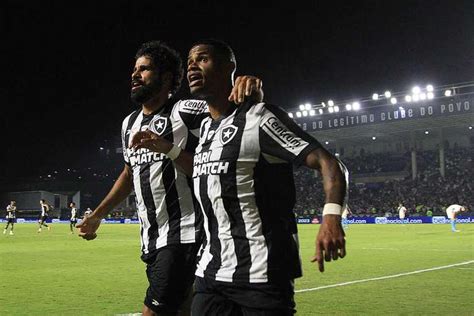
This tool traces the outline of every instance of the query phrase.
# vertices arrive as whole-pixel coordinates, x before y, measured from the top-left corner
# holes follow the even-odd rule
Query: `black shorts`
[[[48,217],[49,216],[41,216],[39,220],[39,222],[46,222],[46,221]]]
[[[7,223],[11,223],[11,224],[15,223],[15,218],[7,218]]]
[[[77,224],[77,219],[72,219],[74,220],[70,220],[70,224]]]
[[[199,245],[194,243],[192,244],[187,244],[169,245],[159,249],[154,257],[146,259],[147,264],[146,273],[148,278],[149,284],[144,302],[145,305],[157,313],[164,312],[173,313],[177,312],[182,304],[190,294],[194,280],[194,276],[196,265],[196,259]]]
[[[249,316],[281,316],[294,315],[295,311],[294,294],[294,286],[292,280],[284,281],[276,283],[254,284],[239,284],[217,281],[206,278],[196,277],[195,284],[195,291],[192,306],[192,315],[221,316],[232,316],[236,315]]]

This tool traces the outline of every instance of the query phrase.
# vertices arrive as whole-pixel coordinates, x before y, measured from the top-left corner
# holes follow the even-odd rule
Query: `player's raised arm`
[[[112,188],[107,195],[90,216],[84,218],[82,222],[76,226],[78,229],[78,235],[87,240],[95,239],[97,236],[96,232],[100,225],[101,221],[111,210],[128,196],[131,192],[133,187],[131,170],[129,166],[125,165],[123,170],[119,177]]]

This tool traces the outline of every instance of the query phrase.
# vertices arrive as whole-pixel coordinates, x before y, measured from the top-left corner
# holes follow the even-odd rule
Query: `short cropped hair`
[[[194,43],[192,46],[193,47],[200,45],[205,45],[212,46],[214,49],[217,55],[223,59],[224,61],[228,61],[232,62],[236,65],[236,60],[235,55],[232,49],[226,42],[216,39],[203,39]]]

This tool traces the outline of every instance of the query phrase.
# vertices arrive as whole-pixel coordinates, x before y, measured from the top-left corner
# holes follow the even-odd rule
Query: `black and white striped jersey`
[[[72,209],[71,207],[71,215],[70,220],[77,220],[77,210],[74,206]]]
[[[134,133],[149,129],[185,150],[192,152],[197,144],[199,127],[202,120],[208,116],[207,104],[203,101],[193,100],[183,100],[173,104],[169,103],[155,113],[146,116],[140,109],[134,112],[124,119],[122,126],[122,143],[125,163],[129,165],[133,173],[133,181],[138,211],[138,215],[141,225],[141,247],[144,261],[156,250],[169,244],[190,243],[196,242],[201,220],[200,211],[196,214],[195,209],[197,205],[194,200],[191,180],[166,155],[149,151],[148,149],[140,149],[136,151],[128,148]]]
[[[6,216],[7,219],[12,219],[16,218],[16,213],[17,207],[9,204],[6,208],[7,213]]]
[[[195,275],[202,277],[208,277],[218,281],[240,283],[263,283],[278,279],[292,279],[301,276],[301,264],[299,256],[296,221],[293,211],[295,200],[295,190],[292,171],[292,164],[303,164],[306,156],[313,150],[322,146],[316,140],[304,132],[289,118],[287,113],[275,106],[263,103],[252,106],[248,104],[236,108],[232,114],[219,120],[205,119],[201,125],[199,143],[196,149],[193,164],[194,191],[204,213],[204,227],[206,239],[201,248],[201,256]]]
[[[48,205],[46,204],[41,204],[41,217],[48,216],[48,213],[50,209]]]

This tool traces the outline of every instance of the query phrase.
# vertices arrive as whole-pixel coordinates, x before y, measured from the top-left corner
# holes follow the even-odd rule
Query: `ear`
[[[234,81],[234,77],[236,70],[236,64],[233,62],[229,62],[226,67],[226,69],[230,74],[231,78],[232,86],[234,86],[235,80]]]
[[[172,84],[173,84],[172,79],[173,81],[173,76],[171,72],[167,72],[163,74],[162,75],[162,81],[163,85],[169,87],[167,88],[171,88]]]

